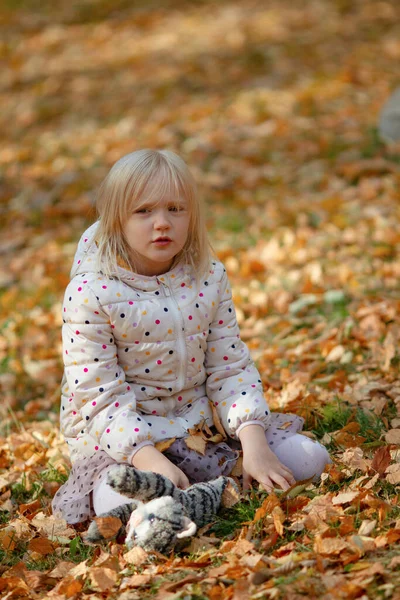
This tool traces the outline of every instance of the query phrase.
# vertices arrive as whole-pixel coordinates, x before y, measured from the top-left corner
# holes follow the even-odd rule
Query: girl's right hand
[[[142,448],[136,453],[132,459],[132,465],[139,470],[145,471],[149,471],[162,474],[173,482],[179,488],[184,489],[190,485],[190,483],[186,475],[164,455],[153,446],[147,445]]]

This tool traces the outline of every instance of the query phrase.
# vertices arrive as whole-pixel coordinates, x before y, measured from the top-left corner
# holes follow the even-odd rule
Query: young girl
[[[115,164],[100,187],[97,200],[99,220],[86,231],[79,244],[63,306],[63,354],[65,370],[62,386],[61,429],[70,448],[72,468],[68,481],[57,491],[52,508],[72,524],[112,509],[129,501],[109,487],[106,481],[107,470],[116,463],[128,463],[141,470],[161,473],[183,488],[194,482],[229,474],[236,462],[240,445],[243,451],[243,482],[246,489],[254,479],[269,491],[275,486],[286,489],[297,480],[320,475],[330,458],[324,447],[300,434],[303,420],[293,415],[271,414],[264,398],[260,376],[251,359],[246,345],[241,341],[226,272],[222,264],[212,256],[207,238],[203,214],[193,178],[183,160],[170,151],[142,150],[126,155]],[[213,403],[231,443],[209,444],[205,456],[189,449],[184,442],[188,429],[205,420],[209,426],[213,423],[209,400]],[[164,454],[156,449],[155,442],[177,438]]]

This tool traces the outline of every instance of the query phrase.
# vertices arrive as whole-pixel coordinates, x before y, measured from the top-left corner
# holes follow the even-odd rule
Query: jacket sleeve
[[[82,418],[84,425],[81,434],[88,433],[108,455],[118,462],[130,462],[133,455],[144,445],[153,443],[150,429],[147,424],[136,411],[136,399],[118,362],[117,350],[108,314],[101,306],[95,294],[86,281],[78,282],[74,278],[67,288],[64,299],[62,336],[63,340],[63,357],[69,397],[68,401],[73,403]]]
[[[225,269],[219,287],[219,304],[214,318],[210,326],[209,331],[205,361],[205,366],[207,374],[206,389],[208,397],[216,407],[220,418],[227,434],[236,439],[241,428],[251,424],[260,424],[266,429],[270,421],[270,411],[264,396],[260,375],[253,362],[246,344],[241,340],[230,286]]]

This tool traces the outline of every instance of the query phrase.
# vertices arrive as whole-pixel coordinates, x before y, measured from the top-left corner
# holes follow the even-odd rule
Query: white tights
[[[309,478],[313,476],[316,478],[320,476],[324,469],[325,465],[331,462],[329,455],[325,447],[305,436],[300,434],[296,434],[281,442],[274,450],[274,452],[280,461],[289,468],[297,481]],[[107,483],[106,471],[112,467],[108,467],[102,473],[94,487],[93,492],[93,505],[95,513],[99,515],[109,511],[123,504],[131,502],[127,497],[115,492]]]

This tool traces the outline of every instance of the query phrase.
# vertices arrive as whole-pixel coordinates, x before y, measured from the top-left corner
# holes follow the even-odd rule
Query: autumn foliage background
[[[397,0],[254,0],[209,2],[101,0],[79,2],[22,0],[2,3],[0,13],[0,228],[0,572],[0,594],[5,598],[72,597],[165,598],[399,598],[400,480],[399,278],[400,274],[399,147],[384,145],[377,135],[378,112],[399,80],[400,12]],[[335,460],[318,486],[305,484],[288,495],[254,493],[225,512],[215,527],[202,533],[185,552],[169,557],[149,557],[143,552],[126,553],[123,546],[110,542],[98,550],[84,545],[80,536],[84,528],[70,528],[49,514],[50,499],[69,471],[68,455],[58,432],[61,303],[77,239],[94,217],[94,191],[112,164],[123,154],[142,147],[169,147],[184,157],[192,169],[206,202],[211,239],[230,276],[242,332],[262,373],[267,398],[274,409],[303,415],[309,433],[327,444]]]

